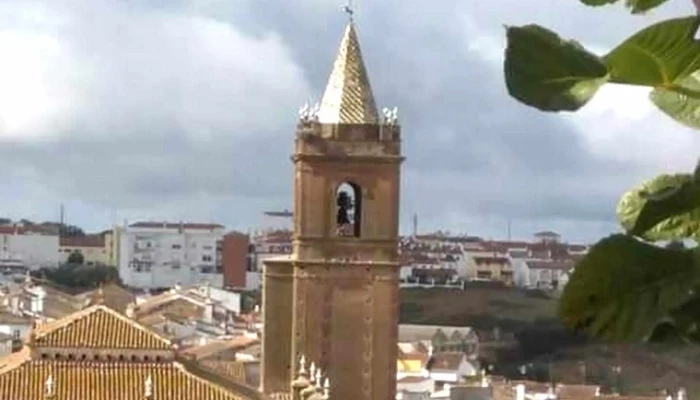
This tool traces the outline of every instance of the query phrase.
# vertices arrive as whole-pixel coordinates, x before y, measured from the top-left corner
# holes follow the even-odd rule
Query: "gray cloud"
[[[55,68],[42,77],[52,84],[57,112],[42,115],[43,124],[32,125],[35,135],[0,135],[0,188],[23,201],[0,200],[0,206],[16,214],[43,207],[42,218],[52,217],[56,200],[71,203],[77,222],[95,226],[108,222],[111,210],[118,209],[121,217],[214,219],[239,228],[257,224],[261,210],[291,205],[291,153],[295,108],[311,96],[320,97],[345,22],[338,8],[319,0],[288,2],[273,0],[147,2],[85,1],[55,1],[3,5],[5,11],[26,15],[44,3],[44,18],[28,17],[3,29],[28,35],[41,33],[56,41],[59,51],[52,55],[39,51],[39,62],[51,62]],[[478,41],[494,54],[502,54],[503,25],[538,22],[598,46],[608,47],[648,21],[624,15],[620,7],[594,11],[553,0],[539,0],[537,7],[516,0],[433,3],[416,2],[361,2],[358,12],[360,38],[379,104],[399,106],[404,127],[406,161],[403,182],[402,214],[408,228],[411,214],[420,213],[422,227],[461,230],[487,235],[503,234],[503,220],[513,219],[521,236],[548,224],[574,239],[591,239],[612,228],[612,213],[619,194],[640,175],[639,162],[617,160],[592,152],[575,125],[561,116],[533,111],[508,98],[502,79],[501,63],[474,49]],[[666,7],[656,18],[685,12],[680,4]]]

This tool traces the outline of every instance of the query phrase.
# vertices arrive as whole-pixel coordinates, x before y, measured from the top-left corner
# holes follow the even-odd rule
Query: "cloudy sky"
[[[1,0],[0,7],[0,212],[14,218],[57,219],[62,202],[70,222],[98,230],[116,221],[161,220],[217,221],[242,230],[273,222],[260,217],[263,210],[289,208],[291,201],[291,153],[296,111],[303,102],[321,96],[346,20],[339,0]],[[504,25],[542,24],[568,37],[577,37],[590,48],[602,53],[650,21],[692,13],[690,1],[675,0],[647,17],[631,17],[619,5],[590,10],[575,0],[445,0],[428,2],[415,0],[356,0],[356,18],[360,40],[379,106],[399,106],[407,158],[403,171],[402,230],[410,231],[413,212],[419,213],[419,230],[443,229],[496,238],[505,236],[510,219],[513,238],[528,238],[535,230],[554,229],[571,241],[590,241],[617,228],[612,215],[620,192],[659,172],[691,169],[695,163],[700,135],[675,124],[649,105],[644,89],[607,86],[582,112],[571,114],[543,114],[515,102],[506,94],[502,73]]]

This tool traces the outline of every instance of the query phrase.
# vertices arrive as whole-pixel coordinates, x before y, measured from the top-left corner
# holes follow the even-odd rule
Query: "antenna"
[[[507,240],[511,241],[511,219],[508,219],[507,222]]]
[[[63,236],[64,227],[65,219],[65,209],[63,204],[61,202],[60,207],[59,224],[59,238]]]
[[[414,213],[413,220],[413,235],[414,237],[417,236],[418,230],[418,214],[416,213]]]

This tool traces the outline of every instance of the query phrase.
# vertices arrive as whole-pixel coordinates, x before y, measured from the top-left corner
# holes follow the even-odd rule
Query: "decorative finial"
[[[320,368],[317,368],[315,381],[317,386],[318,386],[319,390],[322,389],[322,385],[323,381],[322,377],[322,373]]]
[[[126,307],[125,311],[125,315],[129,318],[134,318],[135,315],[136,305],[134,302],[130,302]]]
[[[349,21],[352,22],[353,22],[354,18],[354,13],[353,2],[352,0],[348,0],[348,3],[344,6],[343,7],[344,13],[345,11],[348,15]]]
[[[399,108],[395,107],[392,109],[386,108],[386,107],[382,109],[383,119],[384,124],[391,125],[396,125],[398,122],[398,109]]]
[[[153,396],[152,387],[152,379],[151,375],[148,375],[144,383],[144,393],[146,398],[149,399]]]
[[[326,378],[323,385],[323,398],[326,400],[330,399],[330,386],[329,379],[327,376]]]
[[[304,355],[301,355],[299,362],[299,375],[302,376],[306,374],[306,360]]]
[[[316,368],[315,363],[312,362],[309,369],[310,374],[309,375],[310,381],[313,383],[317,383],[315,382],[316,372]]]
[[[46,394],[47,397],[52,397],[54,394],[55,385],[54,382],[52,375],[50,374],[45,382],[45,386]]]
[[[104,304],[104,299],[105,301],[104,294],[103,285],[100,281],[98,288],[95,292],[93,300],[93,304],[97,305]]]

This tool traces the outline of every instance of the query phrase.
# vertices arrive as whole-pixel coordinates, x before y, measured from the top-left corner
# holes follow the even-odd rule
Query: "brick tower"
[[[370,400],[395,399],[396,381],[398,305],[398,230],[401,154],[401,139],[395,111],[384,109],[381,119],[378,113],[360,49],[355,27],[352,20],[346,28],[321,104],[301,109],[297,127],[294,156],[294,228],[293,253],[290,257],[268,260],[265,264],[263,287],[264,329],[263,341],[262,390],[270,394],[290,391],[290,383],[301,355],[321,369],[330,382],[330,393],[334,399]]]

